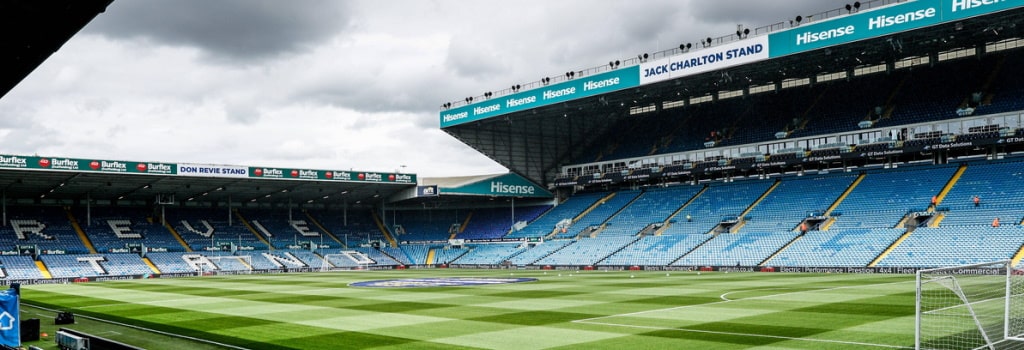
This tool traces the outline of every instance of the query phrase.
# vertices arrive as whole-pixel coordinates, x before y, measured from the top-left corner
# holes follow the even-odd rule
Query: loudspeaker
[[[40,338],[40,320],[37,318],[33,318],[29,319],[23,320],[20,323],[20,336],[22,342],[31,341],[38,341]]]
[[[75,322],[73,313],[69,312],[59,312],[54,320],[54,325],[74,324]]]

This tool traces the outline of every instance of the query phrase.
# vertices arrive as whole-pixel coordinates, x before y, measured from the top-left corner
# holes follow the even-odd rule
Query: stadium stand
[[[536,265],[563,265],[586,266],[593,265],[629,244],[637,240],[637,237],[627,236],[612,236],[599,239],[586,238],[577,240],[561,249],[536,261]]]
[[[489,244],[471,245],[468,252],[452,262],[455,264],[476,265],[486,265],[497,264],[507,261],[513,256],[519,253],[525,249],[520,243],[497,243],[493,244]]]
[[[601,203],[574,223],[569,229],[564,232],[556,234],[555,238],[570,238],[588,236],[600,230],[602,224],[606,222],[610,217],[622,210],[642,193],[637,190],[628,190],[616,192],[613,197]]]
[[[466,210],[403,210],[390,212],[393,216],[388,223],[393,223],[392,232],[396,232],[395,239],[399,241],[417,242],[446,241],[451,236],[450,229],[454,225],[462,225],[466,220],[470,212]],[[400,226],[401,230],[395,229]]]
[[[592,193],[578,194],[570,197],[560,204],[548,211],[542,216],[530,223],[523,229],[518,231],[514,231],[507,235],[506,238],[544,237],[555,231],[557,225],[564,220],[572,220],[585,210],[593,205],[608,194],[604,192],[596,192]]]
[[[125,252],[129,244],[143,244],[149,248],[156,248],[168,251],[185,251],[184,247],[178,241],[167,229],[162,226],[158,218],[153,217],[142,208],[125,208],[97,207],[88,211],[82,210],[75,211],[75,216],[91,242],[98,252]]]
[[[506,207],[498,208],[483,208],[474,210],[467,224],[455,237],[461,239],[473,239],[477,240],[490,239],[497,239],[502,237],[511,232],[515,223],[520,222],[524,222],[528,223],[534,220],[548,210],[550,210],[551,206],[544,205],[540,206],[529,206],[517,207],[514,209],[515,219],[512,218],[512,210]]]
[[[787,243],[793,240],[799,233],[793,232],[749,232],[751,233],[720,234],[701,245],[672,264],[679,266],[756,266],[769,257]]]
[[[627,246],[598,263],[599,266],[666,266],[712,237],[711,235],[699,234],[678,234],[676,235],[648,236],[642,237],[634,243]]]
[[[55,278],[69,278],[94,277],[144,275],[153,273],[138,254],[133,254],[51,254],[40,256],[40,260],[44,263],[51,274]]]
[[[191,208],[176,208],[167,212],[167,220],[193,251],[201,251],[209,249],[220,250],[219,244],[234,244],[240,247],[250,247],[256,250],[266,250],[270,247],[244,224],[234,212],[228,213],[226,209],[218,210]],[[230,222],[227,215],[232,215]]]
[[[370,243],[371,240],[384,241],[383,235],[374,223],[371,213],[367,210],[346,210],[342,212],[331,212],[323,210],[309,210],[307,213],[309,218],[318,222],[334,237],[338,239],[343,246],[351,247]]]
[[[832,227],[834,229],[861,228],[894,228],[909,211],[926,210],[930,203],[930,199],[939,194],[958,168],[954,166],[946,165],[944,166],[918,166],[895,170],[887,170],[869,171],[863,180],[836,208],[835,213],[840,213]]]
[[[828,267],[863,267],[868,265],[898,238],[906,230],[889,228],[854,228],[850,229],[834,229],[826,231],[812,231],[802,237],[764,264],[770,266],[805,266]]]
[[[943,226],[973,226],[989,225],[995,217],[1004,222],[1021,222],[1024,218],[1024,185],[1024,162],[1018,161],[1007,162],[973,162],[968,164],[967,168],[961,177],[948,193],[942,203],[946,210],[942,213],[944,218],[938,222]],[[973,199],[976,195],[979,199],[978,205],[974,204]]]
[[[31,256],[19,255],[0,256],[0,267],[3,270],[4,274],[3,278],[12,280],[31,279],[42,279],[44,277]]]
[[[636,200],[608,221],[599,233],[601,237],[610,236],[636,235],[646,228],[652,231],[661,225],[685,203],[697,193],[701,188],[697,186],[674,186],[665,188],[655,187],[645,189]]]
[[[7,250],[19,250],[18,247],[31,247],[39,253],[44,253],[48,252],[74,254],[90,253],[88,249],[71,224],[65,211],[59,207],[32,207],[12,206],[6,208],[9,225],[0,226],[0,244]]]
[[[733,183],[706,184],[707,188],[688,205],[682,209],[668,228],[663,231],[664,235],[683,234],[701,234],[710,232],[725,219],[737,217],[758,198],[773,185],[774,181],[756,180],[744,180]],[[691,220],[685,220],[688,215]]]
[[[996,228],[949,227],[927,228],[919,228],[912,232],[910,236],[879,262],[878,266],[920,267],[924,268],[981,263],[1012,258],[1014,254],[1024,245],[1024,227],[1013,225]]]

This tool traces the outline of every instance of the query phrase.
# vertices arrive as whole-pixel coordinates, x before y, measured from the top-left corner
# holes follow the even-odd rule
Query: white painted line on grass
[[[667,308],[647,310],[642,311],[602,316],[571,321],[583,323],[606,318],[637,315],[681,309],[706,306],[720,304],[735,301],[733,300],[725,300],[721,301],[699,304],[685,305]],[[906,283],[916,283],[913,280],[909,281],[902,281],[863,285],[847,286],[799,291],[793,292],[766,295],[735,300],[736,301],[751,300],[766,299],[781,296],[813,292],[829,291],[843,289],[897,284]],[[729,292],[722,295],[728,294],[733,292]]]
[[[789,340],[851,345],[870,347],[876,347],[898,349],[913,349],[913,347],[902,346],[886,344],[880,344],[835,340],[811,338],[802,338],[772,335],[729,332],[679,328],[635,325],[598,322],[592,322],[572,321],[574,322],[597,325],[612,326],[645,329],[675,331],[714,334],[750,337],[768,338]]]
[[[780,296],[813,292],[817,292],[866,287],[908,283],[912,283],[916,281],[900,281],[865,285],[845,286],[774,294],[735,300],[726,299],[727,294],[740,291],[727,292],[721,295],[722,301],[680,306],[668,308],[650,310],[589,318],[571,321],[576,323],[633,328],[661,330],[671,330],[687,332],[755,337],[827,343],[900,349],[913,349],[913,347],[885,344],[879,344],[811,338],[799,338],[774,335],[728,332],[714,331],[694,329],[650,326],[601,322],[595,320],[623,316],[630,316],[704,306],[749,300],[767,299]]]

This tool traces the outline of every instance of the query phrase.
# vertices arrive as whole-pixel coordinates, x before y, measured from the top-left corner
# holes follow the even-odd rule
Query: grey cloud
[[[141,38],[164,44],[199,47],[214,58],[224,61],[262,59],[302,49],[338,34],[348,24],[350,17],[346,2],[336,1],[306,1],[300,2],[265,0],[178,0],[174,1],[117,1],[87,26],[85,32],[98,33],[112,38],[129,39]]]
[[[843,7],[847,4],[852,4],[854,0],[808,0],[772,1],[724,0],[716,0],[714,6],[691,6],[695,18],[705,23],[729,23],[742,24],[748,28],[755,28],[781,22],[787,22],[798,15],[805,16],[833,10]]]

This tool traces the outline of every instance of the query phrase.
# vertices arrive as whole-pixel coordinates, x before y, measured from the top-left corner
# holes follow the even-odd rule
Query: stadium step
[[[934,212],[936,206],[941,203],[944,198],[955,185],[965,172],[967,168],[967,163],[959,165],[961,166],[957,170],[942,189],[936,196],[936,201],[935,205],[931,206],[928,211],[930,212]]]
[[[65,212],[68,219],[71,225],[83,244],[92,254],[96,254],[97,252],[94,246],[87,236],[85,232],[69,208],[65,208]]]
[[[386,228],[378,214],[374,209],[371,213],[373,219],[379,230],[384,236],[388,240],[390,247],[397,247],[398,245],[396,239],[391,235],[390,231]]]
[[[469,224],[470,223],[473,216],[473,212],[471,211],[466,217],[459,228],[457,232],[452,233],[449,238],[450,239],[454,239],[458,236],[457,235],[463,232]]]
[[[1011,261],[1012,266],[1016,266],[1020,263],[1023,258],[1024,260],[1024,246],[1023,244],[1014,255]]]
[[[861,173],[847,188],[825,212],[825,216],[829,216],[849,195],[864,179],[868,175],[865,173]]]
[[[426,258],[426,262],[424,262],[428,265],[430,265],[434,264],[434,262],[436,258],[436,249],[431,247],[428,251]]]
[[[907,230],[888,247],[874,259],[868,264],[868,267],[874,267],[883,259],[893,251],[897,247],[911,235],[913,231]]]
[[[928,227],[939,227],[939,226],[941,222],[945,217],[945,213],[940,212],[935,215],[928,223]]]
[[[654,235],[660,235],[670,226],[674,218],[684,211],[683,210],[693,203],[697,199],[708,190],[708,186],[704,184],[704,187],[694,195],[690,198],[682,205],[672,214],[667,218],[661,228],[656,231]]]
[[[236,209],[232,209],[236,217],[257,239],[268,246],[268,250],[275,250],[275,247],[269,242],[268,238],[259,233],[257,229],[243,216],[241,212]]]
[[[52,279],[52,275],[46,266],[41,260],[36,260],[35,263],[40,272],[45,279]]]
[[[149,258],[142,258],[143,262],[155,273],[158,274],[162,273],[160,271],[155,265]]]
[[[739,215],[739,222],[731,227],[729,230],[730,233],[737,233],[745,224],[746,220],[742,219],[749,213],[771,193],[781,184],[781,179],[776,179],[774,183],[759,197]]]
[[[303,212],[307,219],[323,233],[327,235],[327,237],[344,246],[344,248],[348,248],[348,246],[340,240],[339,241],[338,237],[324,227],[321,222],[314,217],[307,210],[303,209]]]
[[[791,240],[776,251],[767,258],[758,264],[758,266],[766,266],[768,262],[784,251],[792,245],[803,237],[803,235],[797,235]]]
[[[165,221],[164,224],[165,227],[179,243],[184,248],[186,252],[191,252],[193,251],[177,230],[173,228],[173,227],[170,223]]]

